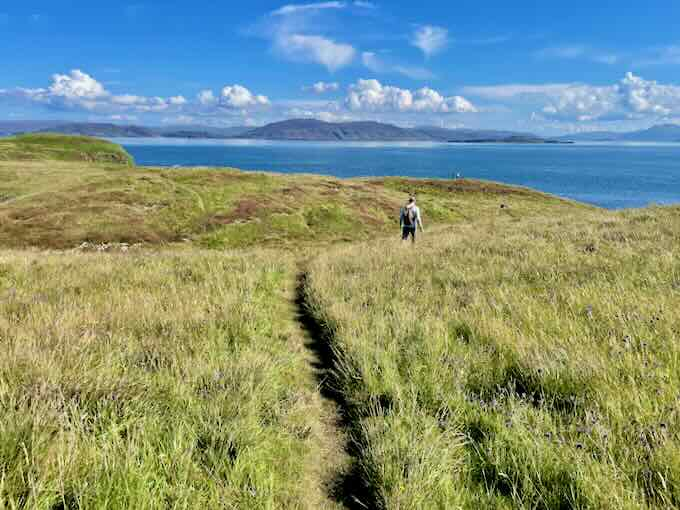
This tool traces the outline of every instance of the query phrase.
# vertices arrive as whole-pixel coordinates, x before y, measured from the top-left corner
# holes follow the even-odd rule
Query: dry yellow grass
[[[123,255],[22,252],[0,252],[0,508],[318,508],[326,501],[317,459],[327,431],[313,373],[309,367],[303,340],[292,318],[290,299],[294,280],[292,258],[280,253],[250,253],[246,256],[198,252],[187,253],[130,253]]]
[[[389,241],[339,249],[320,256],[311,266],[307,290],[312,310],[325,326],[338,354],[338,384],[351,403],[358,442],[375,505],[386,508],[600,508],[605,509],[680,508],[680,315],[680,209],[676,207],[615,213],[593,212],[554,218],[526,218],[514,223],[498,216],[483,218],[428,240],[415,249]]]

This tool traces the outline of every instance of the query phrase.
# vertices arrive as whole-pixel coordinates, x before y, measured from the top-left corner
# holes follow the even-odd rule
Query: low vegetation
[[[10,138],[0,139],[0,161],[55,161],[105,163],[129,166],[134,164],[133,158],[119,146],[113,143],[89,137],[72,137],[54,134],[28,134]]]
[[[0,508],[332,508],[347,503],[357,508],[638,509],[680,508],[680,324],[676,311],[680,306],[680,207],[610,213],[524,189],[486,182],[399,179],[339,180],[325,177],[246,173],[228,169],[148,169],[72,152],[73,146],[89,146],[96,155],[110,145],[94,140],[48,137],[30,147],[20,139],[0,140]],[[415,249],[396,240],[395,214],[407,193],[417,193],[429,230]],[[322,374],[321,387],[340,404],[351,436],[356,473],[332,460],[343,455],[342,443],[329,444],[335,419],[314,378]],[[114,253],[84,253],[104,243],[119,247]],[[301,310],[296,310],[294,290],[299,283]],[[305,338],[301,322],[317,337]],[[312,364],[332,370],[329,378]]]
[[[289,303],[294,268],[291,259],[280,254],[252,253],[247,257],[197,251],[189,254],[45,254],[29,252],[0,252],[0,508],[320,508],[324,500],[318,463],[324,425],[314,378],[308,366],[303,341],[296,332]]]
[[[455,223],[496,210],[505,202],[508,215],[520,215],[549,210],[554,214],[579,206],[545,195],[515,188],[496,186],[500,193],[486,193],[491,185],[472,181],[432,181],[421,186],[418,182],[401,179],[375,180],[341,180],[319,176],[280,175],[222,169],[151,169],[82,161],[56,161],[51,157],[52,149],[61,154],[57,140],[66,148],[110,146],[106,143],[85,138],[48,135],[0,141],[0,245],[15,248],[34,247],[60,249],[74,248],[85,242],[167,245],[192,243],[201,247],[220,248],[315,246],[331,242],[364,240],[395,231],[396,217],[405,192],[416,192],[428,205],[428,222]],[[20,161],[14,160],[17,149],[22,151]]]
[[[515,223],[499,217],[478,218],[472,225],[460,226],[425,242],[416,250],[390,242],[367,243],[323,253],[312,263],[306,284],[310,309],[321,323],[338,356],[336,384],[348,401],[367,484],[379,508],[570,508],[635,509],[680,507],[680,343],[680,264],[680,207],[616,213],[593,212],[556,218],[530,218]]]

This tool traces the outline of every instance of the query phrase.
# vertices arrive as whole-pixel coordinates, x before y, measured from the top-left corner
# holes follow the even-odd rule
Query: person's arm
[[[417,217],[417,223],[420,227],[421,232],[424,232],[424,228],[423,226],[421,214],[419,209]]]
[[[403,207],[400,211],[400,229],[402,229],[404,225],[404,211]]]

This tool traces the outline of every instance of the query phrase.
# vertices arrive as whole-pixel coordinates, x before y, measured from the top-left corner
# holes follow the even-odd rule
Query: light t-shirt
[[[416,205],[412,209],[414,210],[414,223],[411,225],[407,225],[407,207],[402,207],[401,212],[400,223],[402,227],[408,227],[415,228],[421,220],[420,214],[420,210]]]

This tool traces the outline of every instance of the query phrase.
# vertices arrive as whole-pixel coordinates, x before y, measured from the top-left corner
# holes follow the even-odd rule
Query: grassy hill
[[[680,264],[680,206],[610,213],[525,189],[484,182],[399,179],[336,180],[328,177],[247,173],[229,169],[148,169],[90,156],[121,149],[92,140],[47,137],[45,142],[0,141],[0,205],[0,508],[372,508],[623,509],[680,508],[680,342]],[[415,249],[398,241],[394,216],[407,193],[417,194],[429,230]],[[140,249],[90,253],[72,249],[83,243],[143,243]]]
[[[131,156],[119,146],[110,142],[88,137],[67,136],[55,134],[28,134],[10,138],[0,138],[0,161],[57,161],[103,163],[109,163],[131,166],[135,163]]]
[[[451,224],[482,214],[521,216],[550,210],[552,214],[583,207],[560,199],[524,189],[474,181],[423,181],[399,179],[343,180],[318,176],[280,175],[223,169],[154,169],[129,166],[130,158],[116,145],[80,137],[32,135],[0,141],[0,246],[72,249],[83,243],[126,243],[169,244],[190,241],[196,245],[213,248],[239,248],[251,246],[296,246],[331,242],[365,240],[380,234],[396,233],[399,209],[408,193],[416,193],[427,205],[428,223]],[[501,211],[500,204],[509,206]]]

